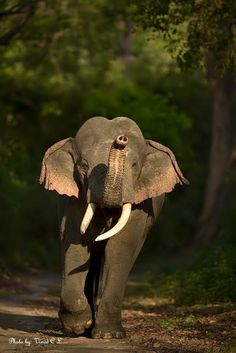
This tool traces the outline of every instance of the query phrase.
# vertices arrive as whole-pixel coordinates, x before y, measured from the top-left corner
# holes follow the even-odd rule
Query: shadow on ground
[[[223,304],[219,305],[201,305],[190,307],[176,307],[172,304],[164,304],[159,299],[146,295],[128,295],[125,300],[122,314],[124,325],[127,331],[127,340],[95,340],[84,337],[66,337],[62,333],[57,313],[59,305],[59,277],[54,274],[41,274],[35,275],[23,274],[8,281],[4,280],[0,285],[0,347],[2,352],[18,352],[31,353],[44,352],[59,353],[63,352],[96,353],[122,353],[126,352],[151,353],[236,353],[236,305]]]
[[[12,329],[12,330],[28,332],[29,333],[34,333],[43,332],[43,330],[47,329],[56,330],[60,330],[60,325],[58,319],[45,316],[25,315],[20,314],[4,313],[0,313],[0,317],[1,329],[6,330]]]

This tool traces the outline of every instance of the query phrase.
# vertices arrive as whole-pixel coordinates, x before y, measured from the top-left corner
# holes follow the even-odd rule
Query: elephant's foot
[[[70,312],[65,309],[61,306],[59,313],[59,317],[62,324],[63,330],[65,334],[71,334],[78,335],[83,334],[86,330],[90,328],[92,324],[92,315],[89,305],[85,310],[81,311],[74,312]]]
[[[121,324],[115,324],[107,325],[109,324],[104,325],[98,324],[97,326],[96,324],[92,331],[92,338],[99,339],[110,339],[114,338],[117,339],[121,339],[126,337],[126,333],[124,329]]]

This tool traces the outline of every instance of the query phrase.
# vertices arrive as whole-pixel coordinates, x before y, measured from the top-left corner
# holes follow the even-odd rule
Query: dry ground
[[[226,304],[186,307],[175,307],[174,305],[166,304],[155,298],[145,298],[137,294],[126,297],[124,304],[123,317],[123,323],[127,331],[127,340],[94,340],[83,337],[63,337],[57,318],[59,285],[59,277],[54,274],[35,274],[22,274],[12,277],[1,278],[0,303],[0,352],[36,352],[40,351],[53,353],[68,352],[91,353],[125,352],[154,353],[236,353],[236,306]],[[135,287],[135,282],[130,284]]]

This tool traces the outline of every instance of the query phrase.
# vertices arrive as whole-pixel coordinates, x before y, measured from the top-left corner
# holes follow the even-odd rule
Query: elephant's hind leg
[[[121,312],[123,296],[129,273],[133,264],[139,253],[146,237],[146,229],[147,215],[140,210],[134,211],[131,218],[124,229],[108,240],[105,251],[105,260],[102,296],[99,305],[94,327],[92,331],[92,338],[102,338],[106,339],[113,338],[124,338],[126,334],[121,322]]]

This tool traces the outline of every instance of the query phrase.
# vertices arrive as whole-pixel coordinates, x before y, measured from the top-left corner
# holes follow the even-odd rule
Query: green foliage
[[[235,16],[236,8],[236,4],[234,0],[228,1],[219,0],[213,1],[209,0],[205,1],[191,1],[167,0],[160,1],[150,0],[140,1],[132,1],[137,5],[139,21],[145,28],[150,27],[163,34],[165,39],[167,39],[169,49],[176,58],[182,68],[187,69],[206,68],[210,61],[211,69],[215,75],[221,74],[228,70],[235,70],[235,55],[236,41],[235,37],[236,25],[236,20]]]
[[[134,118],[142,129],[147,138],[155,139],[170,146],[181,159],[185,166],[193,162],[194,155],[190,146],[186,152],[182,143],[182,135],[191,130],[192,116],[173,99],[175,87],[180,98],[182,88],[170,83],[174,77],[178,83],[184,80],[165,51],[163,41],[147,40],[149,33],[131,32],[130,23],[134,11],[122,3],[112,4],[105,0],[97,0],[92,4],[82,1],[77,2],[65,1],[59,4],[40,2],[36,13],[30,20],[22,33],[6,47],[1,47],[0,78],[1,91],[0,96],[0,188],[4,191],[0,195],[0,200],[3,210],[0,214],[1,230],[1,258],[5,261],[18,265],[48,265],[59,260],[58,251],[56,204],[56,195],[44,191],[38,184],[41,162],[45,150],[53,143],[68,136],[73,136],[83,121],[94,115],[103,115],[110,117],[125,115]]]
[[[74,136],[82,122],[95,114],[110,117],[125,115],[133,118],[140,126],[146,137],[167,145],[173,150],[182,169],[191,182],[191,187],[179,190],[167,197],[160,221],[145,245],[141,260],[149,267],[149,258],[155,265],[157,256],[164,258],[167,253],[173,255],[192,239],[197,216],[200,209],[206,172],[209,146],[209,133],[210,95],[206,82],[197,71],[190,76],[181,72],[166,50],[166,41],[152,36],[150,31],[132,31],[134,10],[123,1],[112,3],[105,0],[97,0],[93,2],[64,0],[56,3],[52,1],[40,2],[36,13],[15,40],[6,47],[0,47],[0,78],[0,202],[1,206],[0,219],[1,227],[0,248],[2,261],[19,267],[59,265],[59,243],[57,235],[56,194],[44,191],[38,184],[41,162],[45,150],[53,143],[68,136]],[[218,249],[209,257],[204,258],[189,272],[169,276],[166,285],[179,303],[215,300],[235,300],[235,294],[231,289],[233,277],[233,253],[226,249]],[[170,15],[179,14],[178,30],[186,31],[186,25],[182,24],[182,14],[172,8]],[[235,216],[230,217],[229,233],[233,236],[235,227]],[[183,10],[188,16],[192,3],[183,2]],[[173,31],[172,40],[176,35],[176,44],[186,45]],[[163,11],[169,11],[169,2],[163,3]],[[214,297],[214,291],[220,292],[221,297]]]
[[[105,116],[110,116],[110,112],[112,112],[112,117],[119,116],[128,116],[135,120],[142,130],[146,138],[157,139],[164,142],[171,141],[171,147],[183,155],[183,146],[180,137],[180,131],[188,130],[191,126],[191,119],[184,113],[179,111],[173,106],[169,105],[168,99],[162,95],[160,95],[150,91],[150,89],[144,86],[142,87],[138,86],[134,80],[122,82],[124,78],[123,76],[120,82],[116,82],[116,86],[114,87],[106,85],[103,89],[93,89],[84,102],[86,110],[90,116],[96,115],[97,107],[101,107],[101,114]],[[148,106],[146,103],[148,100]]]
[[[166,295],[174,299],[175,303],[178,305],[192,305],[202,303],[202,304],[224,302],[232,303],[236,301],[236,291],[235,287],[236,275],[236,260],[234,255],[236,250],[235,244],[228,244],[224,245],[220,244],[211,248],[205,249],[201,255],[197,259],[190,269],[186,270],[180,270],[172,274],[163,277],[160,281],[160,285],[159,290],[162,295]]]
[[[175,318],[161,319],[157,320],[157,326],[161,328],[162,329],[172,329],[177,327],[177,322],[178,320],[174,317]]]

